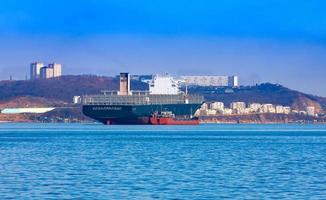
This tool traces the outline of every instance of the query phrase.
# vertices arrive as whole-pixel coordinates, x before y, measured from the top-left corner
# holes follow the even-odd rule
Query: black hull
[[[83,105],[83,111],[84,115],[96,120],[105,124],[150,124],[150,118],[153,113],[163,111],[170,111],[174,113],[177,118],[188,119],[194,114],[201,104],[165,104],[163,105],[103,105]]]

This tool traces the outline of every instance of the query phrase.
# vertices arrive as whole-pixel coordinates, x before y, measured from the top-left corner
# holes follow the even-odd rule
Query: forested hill
[[[46,79],[19,81],[0,81],[0,101],[9,100],[16,97],[28,96],[35,97],[39,97],[67,102],[71,102],[74,95],[75,96],[89,94],[99,94],[103,90],[117,90],[119,87],[119,82],[117,78],[89,75],[82,75],[74,76],[63,76],[59,78],[50,79]],[[140,89],[144,89],[148,88],[148,85],[144,83],[136,81],[132,81],[132,88]]]
[[[98,94],[102,90],[117,90],[119,87],[119,82],[118,78],[88,75],[79,75],[77,76],[63,76],[59,78],[43,80],[9,81],[0,81],[0,104],[4,105],[4,101],[8,106],[11,102],[16,101],[16,104],[31,105],[37,104],[39,102],[53,104],[71,103],[73,96],[88,94]],[[320,112],[326,109],[326,98],[306,94],[293,90],[287,88],[280,85],[266,83],[260,85],[236,88],[231,89],[211,87],[189,87],[188,89],[189,93],[198,93],[203,95],[206,101],[222,101],[227,105],[235,101],[243,101],[247,103],[251,103],[255,102],[260,103],[269,103],[290,106],[300,109],[303,109],[307,106],[314,106]],[[136,81],[132,81],[131,86],[131,90],[148,90],[148,84]],[[27,100],[27,103],[22,103]]]

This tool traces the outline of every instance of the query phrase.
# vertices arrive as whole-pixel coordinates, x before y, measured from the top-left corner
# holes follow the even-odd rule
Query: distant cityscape
[[[199,116],[206,116],[229,115],[237,115],[260,114],[266,113],[283,114],[299,114],[311,116],[316,116],[317,118],[317,115],[315,111],[315,107],[311,106],[307,106],[305,110],[300,110],[292,109],[292,108],[288,106],[269,104],[251,103],[247,106],[245,102],[232,102],[229,107],[226,107],[223,102],[213,102],[209,103],[203,103],[201,107],[197,112],[196,114]]]

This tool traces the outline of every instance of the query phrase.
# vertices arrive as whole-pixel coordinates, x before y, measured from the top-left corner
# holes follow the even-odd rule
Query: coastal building
[[[202,104],[200,109],[205,110],[207,110],[209,106],[208,105],[207,103],[204,103]]]
[[[291,112],[291,107],[287,106],[284,106],[283,108],[284,114],[290,114]]]
[[[40,78],[41,69],[44,65],[43,63],[39,62],[34,62],[30,64],[30,79],[33,80]]]
[[[200,109],[196,112],[197,116],[206,116],[229,115],[233,115],[231,114],[240,115],[245,115],[256,114],[261,113],[261,114],[265,113],[286,114],[286,115],[291,114],[299,114],[304,115],[315,116],[317,115],[314,107],[313,106],[309,106],[304,109],[306,110],[295,110],[288,106],[270,104],[250,103],[246,108],[246,103],[244,102],[233,102],[231,103],[229,108],[225,106],[223,102],[213,102],[211,103],[203,103]]]
[[[217,114],[217,111],[212,109],[208,109],[206,112],[206,115],[209,116],[213,116]]]
[[[195,112],[195,116],[207,116],[207,110],[203,109],[199,109]]]
[[[224,103],[222,102],[214,102],[210,104],[210,109],[211,109],[219,111],[223,111],[224,109]]]
[[[250,110],[250,112],[256,113],[259,112],[260,108],[261,110],[262,105],[258,103],[250,103],[252,104],[248,104],[250,105],[248,106]]]
[[[262,104],[262,106],[260,110],[261,113],[275,113],[275,106],[272,104]]]
[[[276,105],[275,109],[275,113],[280,114],[284,114],[284,107],[280,105]]]
[[[224,109],[222,114],[225,115],[232,115],[233,110],[229,108],[226,108]]]
[[[246,103],[244,102],[233,102],[231,103],[229,108],[225,106],[223,102],[213,102],[211,103],[203,103],[201,107],[197,112],[198,116],[230,115],[234,114],[237,115],[245,115],[261,113],[267,113],[284,114],[288,115],[289,114],[298,114],[311,116],[315,116],[317,115],[314,107],[313,106],[309,106],[305,108],[305,110],[293,110],[288,106],[270,104],[250,103],[246,108]]]
[[[275,105],[275,113],[282,114],[290,114],[291,112],[291,108],[288,106],[277,105],[276,107]]]
[[[235,114],[240,114],[244,113],[246,106],[245,102],[233,102],[230,104],[230,108],[232,109]]]
[[[207,103],[203,103],[200,108],[196,111],[195,116],[207,116],[207,112],[209,107],[209,104]]]
[[[311,116],[315,116],[315,108],[312,106],[308,106],[307,108],[306,106],[306,111],[307,115]]]
[[[233,109],[245,109],[246,107],[246,103],[244,102],[233,102],[230,104],[230,108]]]
[[[181,76],[180,78],[184,80],[185,83],[189,85],[206,86],[226,87],[239,87],[238,76],[221,76],[207,75],[205,76]]]
[[[239,114],[250,114],[251,113],[250,108],[246,108],[241,111],[243,112]]]

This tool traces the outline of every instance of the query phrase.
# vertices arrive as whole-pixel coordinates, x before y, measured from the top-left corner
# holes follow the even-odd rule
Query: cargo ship
[[[198,119],[193,115],[200,107],[203,102],[203,97],[199,95],[193,94],[190,95],[185,92],[181,92],[179,88],[179,83],[171,77],[167,75],[161,76],[157,75],[153,76],[151,80],[148,80],[149,87],[149,91],[130,91],[130,73],[120,73],[120,87],[119,91],[102,91],[102,94],[96,95],[86,95],[82,97],[82,108],[83,114],[104,124],[141,124],[164,125],[194,125],[199,123]]]

